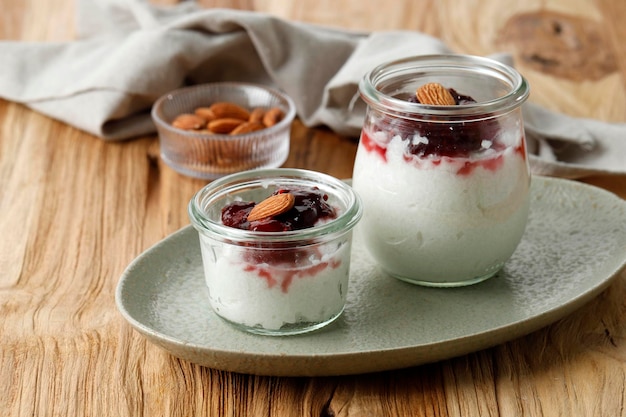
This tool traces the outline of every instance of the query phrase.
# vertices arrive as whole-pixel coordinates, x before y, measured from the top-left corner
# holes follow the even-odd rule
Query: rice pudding
[[[415,93],[401,93],[395,97],[406,103],[401,112],[383,109],[364,94],[369,106],[361,135],[353,175],[353,186],[362,199],[364,212],[359,229],[367,248],[383,270],[397,278],[414,283],[433,286],[457,286],[479,282],[494,275],[513,254],[522,237],[528,217],[530,179],[522,121],[519,111],[473,113],[461,119],[454,111],[462,115],[465,107],[475,110],[480,104],[470,95],[459,94],[455,89],[438,84],[454,97],[454,102],[443,105],[420,102]],[[443,110],[430,115],[427,108],[446,109],[455,117],[447,117]]]
[[[303,333],[325,326],[340,316],[344,308],[348,291],[352,229],[361,216],[359,200],[349,187],[340,181],[317,173],[310,173],[315,181],[327,179],[328,183],[314,183],[312,179],[304,180],[293,178],[260,179],[232,187],[233,193],[224,192],[213,201],[206,201],[196,198],[196,206],[204,207],[204,216],[214,219],[209,223],[197,222],[206,281],[209,291],[209,303],[216,314],[240,328],[253,333],[279,335]],[[301,170],[287,170],[303,175]]]

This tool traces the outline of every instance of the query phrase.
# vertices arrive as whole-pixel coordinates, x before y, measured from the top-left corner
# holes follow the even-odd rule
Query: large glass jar
[[[458,55],[436,55],[415,57],[383,64],[370,71],[361,81],[360,94],[368,106],[354,167],[353,186],[362,199],[364,212],[360,227],[367,248],[383,270],[401,280],[429,286],[459,286],[480,282],[496,274],[511,256],[522,238],[528,217],[530,179],[521,108],[529,93],[528,83],[516,70],[497,61],[478,57]],[[455,98],[455,105],[422,104],[416,98],[416,90],[426,83],[439,83]]]

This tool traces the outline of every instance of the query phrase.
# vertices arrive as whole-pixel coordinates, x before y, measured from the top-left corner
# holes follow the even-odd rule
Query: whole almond
[[[263,123],[266,127],[270,127],[280,122],[284,116],[283,112],[280,108],[276,107],[267,111],[263,117]]]
[[[251,122],[255,122],[262,123],[264,115],[265,115],[265,109],[260,107],[257,107],[252,110],[250,114],[249,121]]]
[[[208,128],[211,132],[223,134],[228,134],[244,122],[240,119],[234,118],[219,118],[212,121],[208,123]]]
[[[247,221],[251,222],[274,217],[289,211],[295,205],[295,196],[290,193],[280,193],[271,196],[262,201],[253,207],[253,208],[248,215]]]
[[[456,105],[456,101],[448,90],[442,85],[438,83],[428,83],[421,86],[416,92],[417,99],[421,104],[430,105]]]
[[[185,113],[177,116],[172,123],[172,126],[179,129],[188,130],[196,130],[203,129],[206,125],[206,120],[203,118],[194,114],[189,114]]]
[[[209,122],[216,119],[217,118],[216,116],[210,108],[211,107],[199,107],[194,110],[194,114],[195,114],[203,118],[208,122]]]
[[[212,104],[209,108],[217,119],[222,118],[231,118],[238,119],[246,121],[249,120],[250,112],[246,109],[234,103],[228,102],[217,102]]]
[[[232,135],[243,134],[253,132],[264,129],[265,127],[262,123],[256,122],[243,122],[235,128],[229,133]]]

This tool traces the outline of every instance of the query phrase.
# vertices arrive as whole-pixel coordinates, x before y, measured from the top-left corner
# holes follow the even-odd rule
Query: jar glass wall
[[[348,184],[327,175],[311,171],[292,169],[264,169],[233,174],[211,183],[199,191],[190,201],[189,213],[192,224],[198,230],[206,281],[209,291],[209,303],[216,314],[242,330],[265,335],[285,335],[303,333],[324,327],[340,316],[344,308],[348,289],[352,230],[361,217],[361,202]],[[309,228],[285,231],[250,231],[224,225],[221,219],[222,209],[234,202],[260,202],[278,190],[315,189],[335,211],[335,217]]]

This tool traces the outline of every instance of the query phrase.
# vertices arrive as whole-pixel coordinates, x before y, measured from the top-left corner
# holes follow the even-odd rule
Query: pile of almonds
[[[181,114],[174,119],[172,126],[179,129],[201,133],[224,134],[234,135],[248,133],[264,129],[272,126],[278,123],[284,117],[284,113],[280,108],[276,107],[270,109],[256,108],[250,110],[231,102],[217,102],[207,107],[199,107],[194,110],[194,113],[187,113]]]

